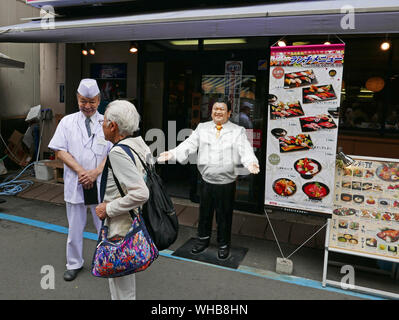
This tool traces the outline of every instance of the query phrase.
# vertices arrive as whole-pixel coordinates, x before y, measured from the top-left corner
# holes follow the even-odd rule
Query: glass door
[[[195,92],[194,87],[196,71],[194,69],[191,61],[177,60],[172,59],[168,61],[168,69],[166,101],[166,123],[163,124],[167,132],[167,149],[170,150],[183,141],[190,135],[190,129],[195,129],[199,119],[199,107],[198,92]],[[197,168],[195,164],[188,163],[184,165],[177,163],[175,164],[166,164],[164,170],[164,177],[168,191],[172,196],[189,199],[198,203],[197,190]]]
[[[264,183],[265,144],[264,140],[267,99],[268,78],[267,59],[267,45],[264,39],[248,39],[247,43],[242,45],[231,45],[208,48],[206,44],[182,47],[173,44],[169,41],[152,42],[147,47],[152,46],[151,59],[160,58],[163,62],[163,100],[157,104],[160,113],[146,115],[158,118],[162,112],[162,129],[165,134],[165,150],[171,150],[189,136],[188,128],[194,130],[200,122],[210,121],[213,101],[218,97],[222,97],[228,94],[229,83],[226,79],[226,62],[235,61],[240,63],[242,68],[240,77],[236,83],[239,89],[235,92],[235,113],[231,120],[245,128],[261,167],[261,173],[257,175],[238,176],[237,183],[235,209],[257,212],[263,203]],[[196,164],[190,164],[187,160],[186,164],[167,164],[160,166],[162,177],[171,196],[189,199],[195,202],[199,201],[199,191],[200,176]],[[151,92],[155,86],[148,91],[148,99],[151,100]],[[160,66],[153,65],[154,70],[161,70]],[[156,81],[161,79],[154,76]]]
[[[247,135],[253,147],[254,152],[258,159],[261,167],[264,155],[264,151],[262,147],[262,141],[264,137],[264,113],[266,98],[266,94],[267,68],[265,64],[266,58],[266,52],[262,57],[262,53],[254,52],[211,52],[205,54],[214,56],[204,59],[213,63],[207,65],[201,78],[202,97],[201,102],[201,122],[211,120],[211,111],[213,103],[218,97],[223,97],[227,95],[232,103],[233,112],[230,121],[244,127],[247,131]],[[264,178],[259,175],[241,175],[237,177],[236,192],[236,209],[250,210],[258,206],[259,200],[263,192]],[[228,63],[234,63],[241,67],[241,71],[233,80],[228,68]],[[234,94],[228,94],[234,91]]]

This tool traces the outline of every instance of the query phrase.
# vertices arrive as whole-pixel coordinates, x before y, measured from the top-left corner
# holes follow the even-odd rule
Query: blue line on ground
[[[44,222],[27,218],[12,215],[1,213],[0,214],[0,219],[3,219],[11,221],[28,225],[48,230],[54,231],[59,233],[68,234],[68,228],[57,225]],[[92,240],[98,240],[98,238],[96,234],[88,232],[84,232],[84,238]]]
[[[375,300],[385,300],[382,298],[374,296],[341,289],[332,287],[323,287],[321,282],[304,278],[287,275],[281,275],[271,271],[261,270],[254,268],[246,266],[240,266],[239,269],[234,269],[199,261],[189,259],[172,255],[173,251],[169,250],[163,250],[160,254],[165,257],[184,261],[193,262],[209,266],[226,270],[238,272],[243,274],[247,274],[253,276],[274,280],[305,287],[308,287],[321,290],[333,292],[341,294],[348,295],[364,299]]]
[[[172,259],[197,263],[226,270],[250,275],[297,285],[307,287],[353,296],[365,299],[378,300],[382,300],[384,299],[374,296],[331,287],[322,287],[321,282],[304,278],[286,275],[282,275],[269,271],[261,270],[245,266],[240,266],[239,269],[233,269],[208,263],[193,260],[172,255],[174,251],[168,250],[164,250],[160,252],[161,256]],[[68,228],[53,224],[31,219],[3,213],[0,213],[0,219],[2,219],[52,231],[64,234],[68,234]],[[84,232],[84,239],[97,240],[98,236],[94,233]]]

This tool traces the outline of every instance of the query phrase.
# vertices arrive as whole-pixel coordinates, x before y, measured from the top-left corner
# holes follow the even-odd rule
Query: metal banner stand
[[[276,271],[277,273],[288,274],[292,274],[293,270],[293,263],[289,258],[293,255],[299,250],[309,241],[321,231],[328,223],[328,222],[321,227],[312,235],[296,249],[289,255],[285,257],[277,237],[274,230],[273,226],[269,218],[267,209],[265,209],[264,212],[265,214],[272,231],[274,237],[279,249],[281,256],[281,258],[277,258],[276,263]]]
[[[335,248],[329,248],[330,227],[331,223],[331,219],[328,219],[326,234],[325,243],[325,251],[323,271],[322,286],[325,287],[328,285],[339,288],[344,289],[343,283],[335,281],[329,280],[327,278],[328,257],[329,251],[341,253],[346,254],[352,254],[358,256],[374,259],[377,259],[370,255],[360,253],[350,252],[343,250]],[[346,284],[347,289],[358,292],[362,293],[371,294],[373,295],[391,299],[399,299],[399,294],[397,294],[385,291],[378,290],[370,288],[353,285]],[[394,259],[385,258],[383,259],[379,258],[379,259],[388,261],[398,263],[398,261]]]

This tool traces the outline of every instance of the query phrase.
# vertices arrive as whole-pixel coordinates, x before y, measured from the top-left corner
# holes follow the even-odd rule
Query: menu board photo
[[[329,247],[376,256],[398,259],[399,241],[399,160],[391,159],[356,157],[351,156],[355,161],[351,166],[344,168],[337,168],[335,181],[334,208],[330,228]]]
[[[271,54],[269,90],[265,196],[265,205],[297,210],[331,214],[333,209],[333,202],[335,162],[338,128],[339,123],[338,118],[341,93],[344,51],[344,43],[335,45],[321,45],[278,47],[271,47]]]

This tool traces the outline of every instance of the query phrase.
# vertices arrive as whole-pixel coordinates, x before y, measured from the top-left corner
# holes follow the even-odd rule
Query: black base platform
[[[237,247],[230,247],[230,253],[227,259],[223,260],[218,258],[218,249],[217,245],[210,244],[208,248],[202,252],[198,254],[192,254],[191,251],[192,248],[195,243],[196,238],[191,238],[182,246],[175,251],[172,255],[184,258],[190,259],[221,266],[234,269],[237,269],[244,258],[248,250],[247,248]]]

